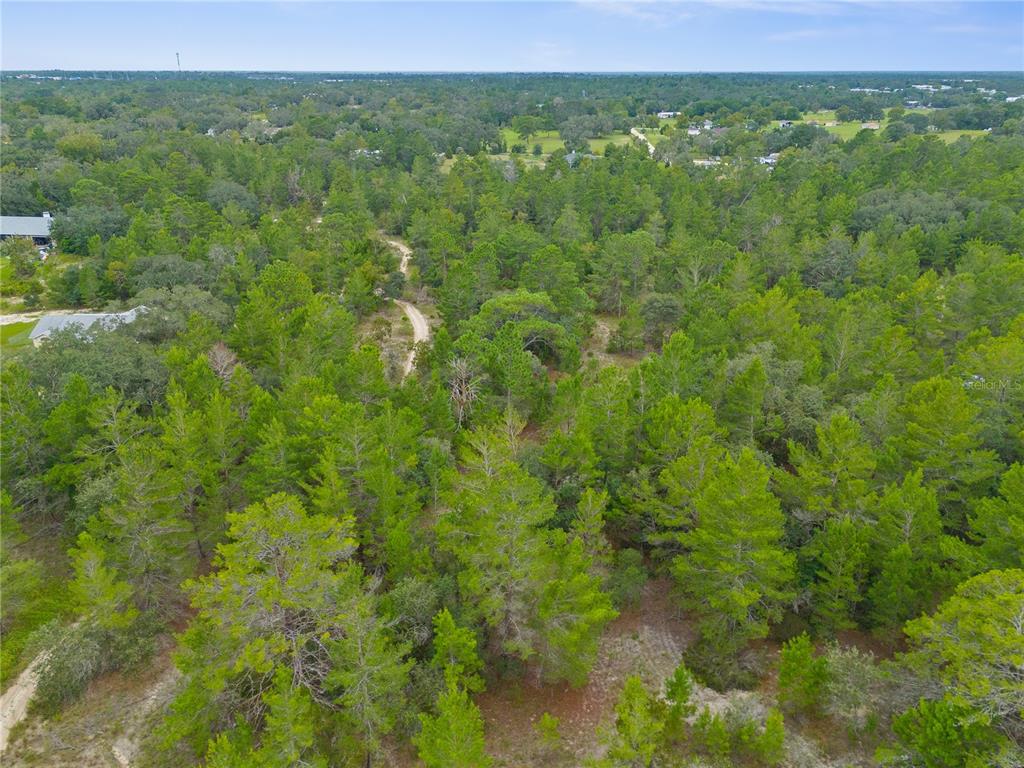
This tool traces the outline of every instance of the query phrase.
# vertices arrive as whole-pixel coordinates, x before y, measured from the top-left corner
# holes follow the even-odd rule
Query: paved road
[[[430,330],[426,317],[414,304],[400,299],[394,299],[395,303],[401,307],[412,324],[414,347],[409,353],[405,363],[403,376],[407,376],[413,369],[415,357],[415,345],[429,340]],[[395,239],[385,239],[386,243],[401,254],[400,269],[403,274],[408,276],[409,270],[409,262],[412,252],[407,245]]]

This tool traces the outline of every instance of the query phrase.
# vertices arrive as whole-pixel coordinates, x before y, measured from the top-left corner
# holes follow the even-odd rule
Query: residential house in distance
[[[860,128],[863,130],[878,130],[880,127],[880,121],[866,121],[862,122]]]
[[[695,136],[699,135],[701,131],[698,127],[690,125],[687,130],[687,136]]]
[[[794,121],[790,120],[780,120],[778,124],[780,128],[792,127]]]
[[[25,216],[0,216],[0,239],[6,239],[12,237],[24,237],[31,238],[36,245],[43,246],[48,245],[52,242],[50,233],[53,220],[49,212],[44,212],[40,217]]]
[[[56,332],[70,329],[80,334],[97,325],[104,330],[111,330],[120,326],[134,322],[139,315],[148,311],[146,306],[140,306],[123,312],[105,313],[51,314],[42,316],[29,334],[29,338],[36,347]]]
[[[679,116],[681,112],[675,111],[661,111],[656,114],[659,119],[670,119]]]

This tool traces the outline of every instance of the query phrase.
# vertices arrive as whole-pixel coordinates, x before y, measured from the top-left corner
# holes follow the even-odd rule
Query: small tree
[[[770,709],[766,718],[764,730],[759,734],[754,746],[755,752],[759,760],[764,764],[770,766],[775,766],[781,763],[785,755],[785,732],[783,715],[778,709]]]
[[[477,638],[471,629],[458,626],[448,609],[444,608],[436,614],[433,620],[434,632],[434,655],[431,664],[443,671],[446,681],[464,686],[469,691],[478,692],[483,690],[485,684],[479,674],[483,665],[477,653]]]
[[[813,645],[805,633],[786,642],[783,647],[780,656],[778,684],[779,688],[779,700],[782,706],[792,711],[803,712],[812,712],[818,709],[828,677],[827,658],[815,656]]]
[[[412,739],[418,750],[419,757],[428,768],[487,768],[492,762],[486,752],[482,717],[479,710],[469,697],[467,691],[449,682],[447,690],[439,695],[437,702],[437,716],[420,715],[421,732]]]
[[[628,677],[616,707],[616,720],[609,740],[607,756],[596,764],[601,768],[646,768],[653,764],[654,756],[659,746],[665,723],[657,703],[649,694],[639,676]]]

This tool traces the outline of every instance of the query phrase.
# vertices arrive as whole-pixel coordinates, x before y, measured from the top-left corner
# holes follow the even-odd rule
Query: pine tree
[[[615,708],[614,730],[609,734],[607,755],[594,764],[600,768],[647,768],[652,765],[661,741],[661,735],[665,725],[662,712],[655,699],[648,693],[640,677],[634,675],[627,678],[622,692]]]
[[[512,458],[514,447],[497,429],[476,431],[469,439],[470,446],[464,453],[465,470],[445,498],[448,510],[437,523],[439,541],[460,563],[459,585],[470,614],[482,620],[488,628],[492,646],[497,650],[527,659],[533,654],[536,644],[534,621],[538,590],[543,581],[546,568],[544,524],[554,516],[555,507],[539,482],[527,474]]]
[[[437,716],[420,714],[421,732],[412,739],[418,750],[419,757],[428,768],[487,768],[493,763],[486,751],[483,722],[480,712],[465,690],[450,682],[447,689],[439,695],[437,702]]]
[[[987,565],[993,568],[1019,568],[1024,566],[1024,464],[1014,464],[1002,475],[999,488],[999,496],[980,499],[975,503],[970,521],[971,532],[980,542],[981,553]]]
[[[860,517],[869,501],[872,478],[876,465],[873,449],[862,438],[860,425],[842,410],[833,415],[827,424],[816,426],[817,445],[813,451],[795,442],[789,442],[789,461],[794,471],[775,470],[774,476],[781,498],[801,526],[811,528],[838,516]]]
[[[828,677],[827,658],[815,656],[813,646],[808,635],[804,633],[784,643],[780,654],[778,680],[780,704],[792,711],[807,713],[816,712],[820,705]]]
[[[755,445],[757,437],[764,424],[763,409],[768,383],[763,363],[759,357],[754,357],[745,368],[737,373],[727,385],[720,412],[723,423],[729,430],[730,439],[739,444],[746,445]]]
[[[434,655],[431,664],[442,671],[447,682],[453,682],[471,692],[481,692],[485,686],[480,674],[484,666],[477,653],[477,639],[472,630],[458,625],[446,607],[434,616],[433,621],[434,637],[433,641]]]
[[[618,615],[612,606],[610,597],[601,590],[601,579],[595,574],[593,561],[580,538],[574,537],[568,538],[559,531],[552,531],[551,536],[549,574],[540,592],[536,618],[538,630],[540,655],[546,676],[551,679],[565,679],[577,686],[584,684],[597,656],[598,642],[605,626]]]
[[[811,608],[816,626],[827,632],[832,632],[855,627],[854,612],[864,597],[864,584],[867,579],[870,529],[864,524],[845,517],[829,519],[803,550],[814,565],[814,580],[811,586]]]
[[[907,395],[902,410],[906,423],[905,433],[892,440],[906,470],[918,468],[923,472],[923,481],[936,490],[946,526],[955,530],[962,526],[965,517],[964,500],[985,491],[1001,468],[994,451],[982,450],[980,438],[982,427],[977,408],[973,406],[961,384],[948,379],[935,377],[916,384]]]
[[[724,656],[735,653],[749,640],[766,636],[770,622],[780,619],[783,602],[790,596],[793,577],[793,556],[781,546],[784,519],[777,500],[768,490],[768,472],[750,449],[744,449],[736,460],[726,457],[695,499],[696,526],[677,537],[687,552],[673,560],[672,570],[690,605],[700,613],[699,629],[704,640]]]
[[[938,569],[941,553],[942,527],[935,490],[923,485],[923,472],[919,470],[907,475],[901,484],[887,487],[879,503],[877,523],[874,527],[871,560],[878,572],[868,594],[873,618],[878,625],[894,626],[916,615],[926,604],[931,593],[941,586],[942,581]]]

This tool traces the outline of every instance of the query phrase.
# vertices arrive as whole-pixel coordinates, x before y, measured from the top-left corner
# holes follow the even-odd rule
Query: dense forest
[[[11,764],[84,764],[40,736],[108,700],[154,701],[129,763],[144,766],[833,766],[945,768],[1024,765],[1024,106],[1020,75],[419,76],[6,73],[2,91],[2,214],[53,217],[54,246],[44,261],[29,240],[5,239],[0,266],[4,313],[145,309],[130,325],[59,331],[37,346],[4,342],[2,373],[2,683],[7,688],[36,659],[31,715],[4,754]],[[631,654],[651,631],[646,619],[671,626],[679,644],[656,669]],[[842,137],[807,116],[830,111],[838,122],[880,122]],[[415,345],[402,305],[425,313],[430,340]],[[159,695],[128,685],[161,669]]]

